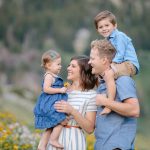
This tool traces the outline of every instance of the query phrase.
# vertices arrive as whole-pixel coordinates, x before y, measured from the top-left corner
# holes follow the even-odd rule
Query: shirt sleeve
[[[129,37],[128,40],[125,56],[124,57],[125,61],[131,61],[133,63],[137,70],[137,74],[139,70],[139,64],[136,52],[134,47],[132,43],[132,41]]]
[[[137,98],[137,96],[135,84],[134,80],[130,77],[126,76],[122,76],[120,77],[116,80],[117,96],[119,100],[119,101],[123,101],[129,98]]]
[[[89,97],[89,101],[87,107],[86,112],[95,111],[97,111],[96,100],[96,91],[95,91],[91,93]]]
[[[114,38],[110,38],[110,40],[113,45],[116,49],[116,51],[117,51],[115,56],[113,60],[113,62],[118,63],[124,62],[125,61],[129,61],[136,67],[137,71],[137,73],[138,73],[140,66],[139,68],[139,64],[136,52],[134,46],[133,46],[131,38],[126,35],[126,34],[119,32],[119,34],[118,32]]]

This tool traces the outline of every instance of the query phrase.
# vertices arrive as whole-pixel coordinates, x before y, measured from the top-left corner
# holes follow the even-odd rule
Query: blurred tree
[[[117,17],[118,23],[119,28],[131,36],[138,50],[139,48],[150,49],[149,35],[147,31],[149,29],[150,25],[148,17],[150,13],[149,11],[150,7],[150,1],[146,0],[132,0],[134,1],[126,0],[125,4],[123,0],[94,0],[87,0],[86,3],[82,0],[72,1],[74,0],[47,0],[43,1],[39,0],[1,0],[0,11],[0,20],[1,18],[0,26],[0,41],[4,43],[8,48],[14,51],[18,52],[22,50],[22,46],[26,43],[26,49],[32,48],[43,49],[43,45],[44,41],[48,38],[52,38],[61,49],[67,51],[73,51],[73,43],[77,31],[83,28],[87,28],[91,33],[91,39],[98,37],[98,35],[95,30],[93,22],[93,17],[99,12],[105,9],[112,11]]]

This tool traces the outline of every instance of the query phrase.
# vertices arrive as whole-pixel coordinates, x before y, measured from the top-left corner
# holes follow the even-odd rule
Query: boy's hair
[[[60,57],[60,55],[57,51],[53,50],[49,50],[45,52],[42,56],[41,62],[41,66],[46,69],[46,64],[51,62]]]
[[[91,49],[97,49],[99,53],[99,55],[102,59],[102,57],[107,57],[110,62],[112,62],[112,60],[114,57],[116,53],[116,49],[114,47],[108,40],[104,39],[105,40],[95,40],[91,42]]]
[[[107,20],[108,18],[110,22],[114,25],[116,25],[117,22],[116,19],[115,15],[111,12],[107,10],[106,10],[104,11],[103,11],[97,14],[95,18],[94,19],[94,23],[97,30],[98,26],[99,25],[97,25],[99,21],[100,21],[107,18]]]

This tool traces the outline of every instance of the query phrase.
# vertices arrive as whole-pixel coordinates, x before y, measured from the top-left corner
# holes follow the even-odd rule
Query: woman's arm
[[[95,125],[96,112],[86,112],[85,117],[82,116],[81,113],[80,113],[67,102],[65,101],[63,101],[55,103],[55,107],[59,113],[60,112],[66,113],[72,115],[81,128],[85,130],[86,132],[90,134],[91,133],[94,131]]]
[[[71,113],[71,114],[79,125],[80,125],[81,128],[85,130],[88,134],[90,134],[94,131],[95,125],[96,112],[86,112],[85,117],[84,117],[75,109],[73,109]]]

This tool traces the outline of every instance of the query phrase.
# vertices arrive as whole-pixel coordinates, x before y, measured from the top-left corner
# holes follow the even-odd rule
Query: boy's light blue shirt
[[[119,148],[123,150],[133,150],[134,145],[134,141],[136,134],[137,123],[137,119],[136,118],[128,117],[123,116],[116,113],[112,111],[110,114],[106,115],[100,115],[100,112],[104,109],[100,106],[99,106],[97,111],[96,120],[95,133],[96,141],[95,145],[94,150],[112,150],[116,148]],[[122,102],[126,99],[131,98],[137,98],[135,84],[134,80],[130,77],[128,76],[120,76],[116,81],[116,98],[115,100],[119,102]],[[97,90],[97,93],[104,94],[106,94],[106,85],[104,81],[103,80]]]
[[[112,44],[115,48],[117,52],[113,60],[113,62],[120,63],[126,61],[130,61],[136,68],[138,74],[139,71],[139,64],[135,50],[134,46],[133,46],[131,38],[129,38],[125,33],[118,31],[120,30],[115,29],[109,37],[107,38]]]

